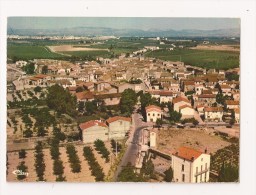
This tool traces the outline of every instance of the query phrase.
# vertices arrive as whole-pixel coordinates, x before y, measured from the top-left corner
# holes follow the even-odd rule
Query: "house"
[[[183,85],[182,89],[183,87],[183,92],[194,91],[195,89],[195,85],[194,81],[185,81],[184,80]]]
[[[173,107],[174,111],[180,112],[180,108],[181,106],[186,105],[191,106],[191,102],[185,97],[182,97],[180,96],[173,99]]]
[[[150,105],[145,108],[146,112],[146,121],[149,122],[155,122],[158,120],[156,119],[161,119],[162,117],[162,111],[160,107],[154,105]]]
[[[75,95],[77,99],[78,102],[84,102],[93,101],[94,99],[94,94],[92,92],[86,91],[81,92],[75,93]]]
[[[172,163],[173,175],[173,179],[175,182],[194,183],[198,183],[207,182],[209,181],[210,167],[210,156],[211,155],[207,154],[207,150],[204,151],[204,153],[200,151],[191,148],[185,147],[180,147],[176,152],[172,154]]]
[[[108,130],[108,126],[104,123],[100,121],[94,120],[93,120],[83,123],[80,124],[79,127],[82,133],[82,137],[83,143],[92,143],[98,139],[105,141],[109,140]]]
[[[182,115],[182,119],[187,118],[193,118],[194,116],[194,114],[195,110],[189,105],[185,105],[187,104],[180,106],[179,108],[180,112]]]
[[[224,96],[227,95],[227,96],[231,96],[232,95],[231,91],[231,87],[229,85],[223,84],[225,85],[220,85],[221,89],[222,92]]]
[[[131,125],[131,118],[127,117],[115,116],[116,117],[112,117],[106,120],[106,122],[109,128],[109,138],[112,139],[124,138],[126,134],[130,129]]]
[[[226,100],[225,103],[228,109],[238,109],[239,107],[239,101],[231,100]]]
[[[106,106],[113,105],[118,105],[120,103],[121,95],[120,93],[109,93],[105,94],[98,94],[94,96],[95,99],[102,100],[105,104]]]
[[[100,82],[94,83],[94,90],[99,92],[103,91],[107,88],[111,87],[110,83],[102,81]]]
[[[172,93],[174,92],[168,91],[159,91],[160,99],[160,103],[165,103],[172,102],[174,94]]]
[[[212,104],[216,102],[216,95],[214,94],[200,94],[202,95],[198,95],[197,99],[196,97],[198,103],[203,104],[207,106],[211,106]]]
[[[221,107],[208,107],[204,109],[205,121],[209,121],[209,122],[211,121],[220,122],[222,121],[223,113],[223,108]]]

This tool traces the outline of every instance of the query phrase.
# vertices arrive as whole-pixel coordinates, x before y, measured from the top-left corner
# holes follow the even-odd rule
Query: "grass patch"
[[[12,58],[16,57],[16,58],[25,60],[36,59],[48,59],[63,58],[63,56],[55,53],[53,53],[47,48],[43,46],[26,45],[22,44],[20,45],[8,45],[7,50],[7,56],[8,58]]]
[[[146,53],[147,58],[148,57],[152,57],[157,58],[164,60],[177,61],[181,60],[187,64],[204,68],[208,68],[208,69],[212,68],[221,69],[227,69],[239,67],[239,52],[229,51],[223,51],[201,50],[179,49],[178,49],[173,51],[163,50],[159,50],[153,51]]]

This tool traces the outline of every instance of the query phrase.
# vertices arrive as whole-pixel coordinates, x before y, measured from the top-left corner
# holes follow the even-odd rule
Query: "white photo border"
[[[52,0],[42,1],[26,1],[2,0],[0,6],[0,76],[1,85],[0,106],[0,155],[0,195],[8,195],[23,194],[30,195],[34,194],[38,195],[65,194],[90,194],[94,195],[115,193],[124,195],[133,194],[145,194],[150,195],[163,193],[168,194],[206,194],[208,195],[225,194],[242,195],[240,194],[252,195],[256,194],[256,112],[256,85],[256,62],[255,58],[256,54],[256,5],[254,0],[243,0],[238,1],[224,0],[193,0],[147,1],[137,1],[133,0],[127,1],[83,1],[79,0],[71,1]],[[234,184],[218,184],[214,183],[204,184],[179,184],[129,183],[23,183],[16,183],[6,182],[6,76],[6,63],[7,17],[12,16],[35,16],[98,17],[214,17],[241,18],[241,53],[240,57],[241,61],[241,102],[240,157],[240,183]]]

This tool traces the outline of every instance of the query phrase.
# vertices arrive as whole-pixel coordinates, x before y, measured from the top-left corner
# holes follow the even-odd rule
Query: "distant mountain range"
[[[65,35],[67,36],[71,35],[76,36],[107,36],[128,37],[137,37],[135,36],[142,37],[240,37],[240,29],[229,29],[207,30],[194,30],[190,29],[186,30],[161,30],[153,29],[149,30],[131,29],[118,29],[99,27],[76,27],[74,28],[52,29],[18,29],[8,28],[7,31],[8,35],[32,35],[30,36],[39,35],[56,35],[61,36]]]

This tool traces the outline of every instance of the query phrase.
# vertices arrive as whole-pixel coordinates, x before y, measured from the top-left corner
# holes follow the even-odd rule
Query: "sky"
[[[147,30],[152,29],[165,30],[169,29],[178,30],[188,29],[207,30],[225,29],[236,28],[240,28],[240,20],[237,18],[137,18],[129,17],[125,18],[117,17],[113,18],[109,17],[102,18],[98,17],[8,17],[8,27],[15,29],[56,29],[78,27],[105,27],[119,29],[136,29]]]

